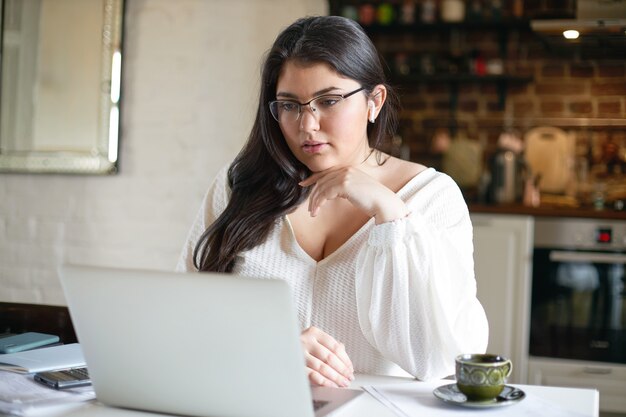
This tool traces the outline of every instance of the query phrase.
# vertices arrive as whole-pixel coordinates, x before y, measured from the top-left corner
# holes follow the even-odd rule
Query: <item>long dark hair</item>
[[[351,20],[335,16],[301,18],[280,33],[266,56],[261,75],[261,88],[256,118],[247,142],[229,168],[228,179],[231,195],[227,207],[201,236],[194,250],[194,264],[199,271],[229,272],[233,269],[237,255],[262,243],[278,220],[284,215],[290,212],[306,199],[308,191],[297,184],[310,175],[309,169],[296,158],[289,149],[278,124],[270,114],[268,103],[275,98],[277,82],[282,67],[289,59],[305,64],[326,63],[341,75],[359,82],[368,96],[379,83],[387,87],[387,99],[377,118],[376,123],[368,125],[368,138],[370,147],[377,149],[394,135],[397,124],[398,98],[387,84],[379,55],[371,41],[358,24]]]

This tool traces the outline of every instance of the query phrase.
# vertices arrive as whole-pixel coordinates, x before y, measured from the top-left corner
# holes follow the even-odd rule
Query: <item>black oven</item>
[[[557,218],[537,218],[535,222],[533,260],[529,354],[533,356],[626,364],[626,305],[625,301],[626,261],[626,221],[605,221],[585,219]]]

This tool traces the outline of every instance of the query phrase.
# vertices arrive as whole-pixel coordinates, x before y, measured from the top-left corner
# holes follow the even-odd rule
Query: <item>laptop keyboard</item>
[[[326,405],[330,401],[317,400],[313,400],[313,405],[314,411],[316,411]]]

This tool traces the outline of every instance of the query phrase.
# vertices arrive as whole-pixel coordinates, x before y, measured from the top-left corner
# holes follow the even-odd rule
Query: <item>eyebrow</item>
[[[328,87],[313,93],[312,97],[314,98],[319,96],[330,92],[336,90],[340,90],[343,88],[337,87]],[[283,97],[287,98],[298,99],[298,96],[294,94],[287,92],[283,92],[279,91],[278,93],[277,91],[276,97]]]

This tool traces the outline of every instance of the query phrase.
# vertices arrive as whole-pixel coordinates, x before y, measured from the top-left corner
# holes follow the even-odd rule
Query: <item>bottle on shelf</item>
[[[502,1],[500,0],[491,0],[489,4],[488,12],[489,16],[489,19],[495,21],[500,20],[502,17]]]
[[[524,1],[522,0],[513,0],[512,9],[512,15],[516,18],[522,18],[524,15]]]
[[[411,24],[415,23],[415,19],[416,7],[415,0],[404,0],[400,8],[400,13],[399,19],[402,24]]]
[[[486,65],[485,58],[482,52],[476,49],[473,49],[470,54],[470,58],[469,69],[472,74],[480,76],[486,75],[487,71]]]
[[[466,14],[468,20],[477,21],[482,20],[483,16],[483,5],[481,0],[471,0]]]
[[[437,3],[433,0],[424,0],[421,6],[421,19],[422,23],[426,23],[430,24],[435,22],[437,17]]]

